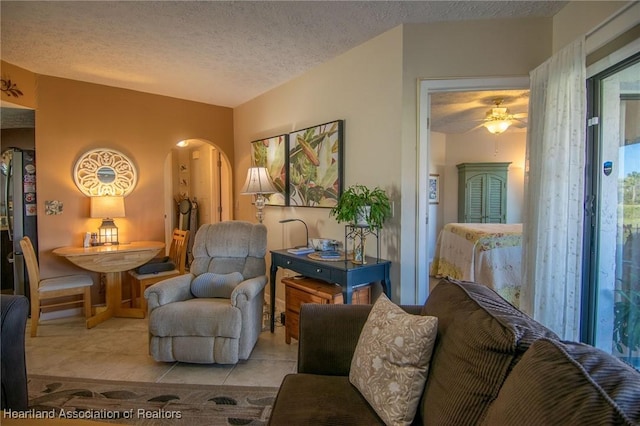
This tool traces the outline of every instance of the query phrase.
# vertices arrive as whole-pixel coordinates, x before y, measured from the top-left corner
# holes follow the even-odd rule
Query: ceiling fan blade
[[[483,127],[485,126],[483,124],[479,124],[468,130],[463,133],[464,134],[466,134],[474,131]]]
[[[526,128],[527,126],[527,122],[520,120],[513,120],[512,125],[513,127],[520,128]]]
[[[519,113],[517,114],[513,114],[512,117],[516,119],[525,118],[529,115],[526,113]]]

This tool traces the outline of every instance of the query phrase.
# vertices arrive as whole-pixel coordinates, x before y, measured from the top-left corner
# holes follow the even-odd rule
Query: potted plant
[[[380,229],[385,221],[391,216],[391,203],[385,191],[378,187],[371,189],[363,185],[357,184],[351,186],[345,190],[339,199],[337,205],[331,209],[330,214],[340,223],[349,223],[360,226],[367,226],[373,229]]]
[[[635,291],[631,288],[628,292],[621,290],[614,290],[621,296],[620,300],[614,303],[614,322],[613,339],[616,348],[622,355],[624,352],[623,346],[627,348],[627,360],[632,365],[633,354],[640,350],[640,291]]]

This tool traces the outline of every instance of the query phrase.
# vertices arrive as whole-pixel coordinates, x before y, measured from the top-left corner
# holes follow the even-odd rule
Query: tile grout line
[[[175,368],[179,363],[178,361],[174,362],[172,366],[165,372],[156,380],[155,379],[155,383],[162,383],[161,380]]]
[[[229,378],[232,372],[234,371],[238,364],[236,363],[229,371],[226,375],[223,381],[222,380],[222,385],[226,385]]]
[[[148,341],[139,337],[147,332],[146,325],[139,320],[127,319],[114,319],[108,326],[85,330],[82,318],[78,317],[63,321],[57,320],[47,321],[38,338],[30,338],[28,334],[28,322],[25,328],[25,353],[30,371],[34,374],[48,375],[52,373],[51,359],[45,354],[53,348],[60,355],[54,360],[62,366],[65,372],[61,376],[69,377],[100,378],[104,369],[101,362],[111,366],[111,355],[122,361],[121,369],[109,369],[109,380],[131,380],[130,364],[142,365],[140,379],[160,384],[169,377],[169,383],[174,383],[174,379],[185,383],[214,382],[220,385],[247,386],[258,386],[260,382],[265,381],[261,386],[278,386],[283,376],[296,370],[295,348],[290,345],[285,345],[283,333],[285,327],[277,327],[275,336],[265,330],[261,335],[248,363],[240,363],[224,369],[208,369],[198,366],[186,368],[183,373],[184,363],[148,363],[148,356],[138,360],[138,356],[147,350]],[[262,366],[274,364],[278,366],[272,374],[261,375],[254,365],[253,361]],[[117,344],[124,335],[128,345]],[[67,342],[62,349],[56,349],[61,341]],[[79,364],[75,366],[73,360],[78,360]]]

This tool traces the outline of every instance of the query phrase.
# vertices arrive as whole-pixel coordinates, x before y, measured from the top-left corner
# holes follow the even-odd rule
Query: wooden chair
[[[27,237],[23,237],[20,241],[20,245],[22,249],[27,269],[30,285],[31,323],[31,337],[36,337],[41,309],[44,307],[53,307],[82,304],[84,308],[85,319],[91,317],[91,288],[93,281],[89,275],[72,275],[41,279],[38,262],[31,240]],[[70,296],[81,296],[82,299],[67,300],[43,304],[43,302]]]
[[[175,264],[175,269],[156,273],[138,274],[134,269],[128,272],[131,279],[131,299],[133,304],[137,297],[140,301],[139,306],[146,315],[147,307],[146,300],[143,295],[146,288],[160,281],[176,276],[184,274],[186,265],[186,251],[188,244],[189,231],[185,230],[180,230],[176,228],[173,232],[172,242],[170,246],[169,255],[169,259]]]

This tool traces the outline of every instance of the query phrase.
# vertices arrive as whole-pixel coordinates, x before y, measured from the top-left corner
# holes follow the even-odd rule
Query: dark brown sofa
[[[0,309],[1,313],[0,326],[0,360],[1,370],[0,374],[1,388],[0,409],[5,410],[23,411],[28,409],[27,379],[25,353],[25,330],[29,307],[29,300],[24,296],[2,294],[0,298]]]
[[[443,279],[433,291],[424,306],[402,306],[408,313],[438,316],[438,334],[422,399],[413,424],[436,425],[531,425],[638,424],[640,420],[640,373],[617,359],[588,345],[560,341],[555,334],[519,311],[486,286]],[[372,305],[322,305],[306,304],[301,307],[298,373],[286,376],[277,396],[270,419],[269,425],[366,425],[383,424],[380,418],[349,380],[351,358]]]

